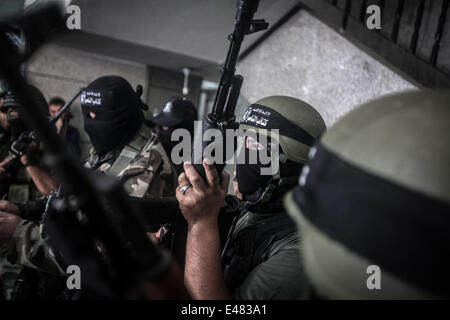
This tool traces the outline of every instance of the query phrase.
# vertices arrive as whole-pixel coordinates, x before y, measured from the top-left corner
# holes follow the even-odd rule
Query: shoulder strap
[[[286,213],[276,214],[265,222],[242,229],[235,237],[232,242],[228,251],[224,256],[224,272],[225,280],[230,291],[234,291],[244,280],[251,271],[259,264],[263,261],[263,255],[270,247],[274,242],[283,238],[296,231],[296,226]]]
[[[293,233],[297,230],[296,226],[289,216],[284,213],[280,213],[271,218],[268,222],[260,226],[256,234],[255,240],[256,246],[254,249],[252,265],[255,266],[262,262],[264,253],[270,248],[273,243]]]
[[[145,125],[142,125],[137,135],[124,147],[119,155],[111,167],[108,171],[107,174],[111,176],[116,176],[130,164],[141,152],[144,147],[149,143],[152,136],[151,130]]]

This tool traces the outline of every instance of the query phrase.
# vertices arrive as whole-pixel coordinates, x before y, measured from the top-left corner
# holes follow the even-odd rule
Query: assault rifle
[[[47,219],[47,231],[54,249],[61,254],[66,264],[79,266],[82,272],[82,288],[92,296],[107,298],[179,298],[186,297],[181,275],[167,254],[159,249],[149,240],[143,227],[145,221],[139,211],[129,200],[120,182],[112,178],[87,171],[78,160],[70,154],[60,137],[54,134],[54,130],[30,97],[26,80],[21,74],[20,69],[23,59],[19,56],[0,24],[0,72],[15,93],[27,107],[24,111],[27,124],[36,130],[37,135],[44,144],[46,163],[55,173],[65,188],[65,197],[52,202],[52,210]],[[65,24],[59,8],[55,6],[49,6],[23,18],[20,25],[29,44],[29,54],[54,30],[62,30]]]
[[[230,43],[225,62],[220,71],[221,76],[213,107],[212,112],[207,115],[203,122],[202,130],[203,128],[202,136],[197,138],[202,140],[202,152],[200,160],[194,151],[193,158],[195,167],[204,180],[206,180],[206,175],[202,164],[203,156],[203,152],[210,143],[217,143],[217,145],[223,147],[223,155],[226,155],[226,129],[237,129],[239,125],[235,120],[235,111],[243,80],[242,75],[235,75],[236,65],[238,59],[241,46],[245,36],[268,28],[269,24],[264,19],[253,20],[259,4],[259,0],[237,0],[237,11],[235,19],[235,27],[233,33],[228,36]],[[203,141],[203,133],[209,129],[218,129],[221,133],[221,138],[214,141]],[[225,165],[225,160],[221,163],[215,163],[215,167],[220,175]]]

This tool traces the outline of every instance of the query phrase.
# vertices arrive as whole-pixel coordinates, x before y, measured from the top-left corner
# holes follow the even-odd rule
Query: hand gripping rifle
[[[235,19],[235,28],[233,32],[228,38],[230,44],[226,59],[221,71],[221,76],[213,107],[212,112],[207,115],[203,122],[203,129],[202,136],[198,138],[202,140],[202,150],[201,159],[198,159],[198,155],[194,152],[193,157],[195,166],[200,175],[206,180],[206,175],[202,164],[203,156],[203,152],[210,143],[217,143],[217,146],[223,146],[223,155],[226,155],[226,129],[237,129],[239,125],[235,120],[235,109],[239,96],[243,80],[242,75],[235,75],[235,70],[241,46],[244,39],[245,35],[250,34],[267,29],[269,24],[264,20],[252,20],[259,4],[259,0],[237,0],[237,11]],[[203,141],[203,135],[207,129],[218,129],[221,133],[221,141]],[[216,163],[215,166],[220,176],[225,164],[225,160],[221,163]]]
[[[129,200],[121,184],[116,180],[105,175],[97,175],[84,169],[78,160],[71,156],[60,137],[54,134],[54,130],[30,97],[26,81],[20,72],[21,58],[17,54],[0,24],[0,72],[8,82],[11,88],[27,107],[25,111],[25,119],[36,131],[39,138],[44,144],[47,163],[54,170],[61,182],[66,187],[64,199],[53,202],[53,211],[48,220],[47,231],[54,247],[68,265],[76,265],[80,268],[82,288],[96,297],[111,298],[180,298],[186,296],[181,276],[168,256],[149,241],[143,227],[144,223],[141,214]],[[60,11],[55,5],[24,17],[22,26],[27,40],[32,44],[34,49],[48,36],[50,31],[64,27],[64,21]]]

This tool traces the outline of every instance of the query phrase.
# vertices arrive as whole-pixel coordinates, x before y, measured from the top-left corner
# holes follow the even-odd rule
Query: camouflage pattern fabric
[[[101,157],[97,156],[94,150],[91,151],[91,156],[85,164],[86,168],[93,168],[110,175],[116,176],[123,181],[126,192],[131,196],[137,197],[154,196],[174,196],[177,183],[177,176],[176,171],[170,160],[158,139],[157,134],[144,124],[135,138],[117,154],[117,151],[113,151]],[[118,161],[121,164],[117,165]]]

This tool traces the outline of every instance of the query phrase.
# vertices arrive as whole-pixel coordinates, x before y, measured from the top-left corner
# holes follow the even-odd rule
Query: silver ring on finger
[[[190,184],[188,185],[186,185],[182,187],[180,187],[180,193],[184,195],[189,188],[193,186]]]

